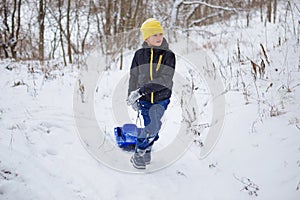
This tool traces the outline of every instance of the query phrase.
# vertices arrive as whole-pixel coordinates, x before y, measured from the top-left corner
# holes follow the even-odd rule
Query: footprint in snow
[[[56,150],[52,149],[46,149],[46,152],[47,154],[52,156],[56,156],[58,153]]]

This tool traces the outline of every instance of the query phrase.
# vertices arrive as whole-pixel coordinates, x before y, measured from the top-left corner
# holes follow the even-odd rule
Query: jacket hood
[[[169,45],[165,38],[164,37],[161,45],[162,46],[152,47],[158,49],[169,50]],[[150,48],[150,46],[144,41],[142,45],[143,48]]]

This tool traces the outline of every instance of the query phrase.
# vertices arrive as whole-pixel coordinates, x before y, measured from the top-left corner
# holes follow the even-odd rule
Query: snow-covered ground
[[[77,83],[78,71],[74,68],[50,69],[31,62],[14,62],[7,60],[0,60],[0,199],[16,200],[51,199],[123,199],[203,199],[207,200],[246,199],[282,199],[295,200],[300,198],[300,68],[299,27],[300,13],[295,10],[293,17],[289,11],[285,16],[285,6],[282,2],[277,24],[269,23],[265,26],[261,21],[258,13],[252,13],[253,17],[248,28],[244,20],[233,20],[205,27],[205,31],[215,34],[206,37],[194,36],[194,40],[204,48],[214,63],[224,83],[225,107],[225,120],[221,135],[213,151],[204,158],[200,157],[201,147],[200,143],[206,141],[203,137],[210,127],[203,127],[201,136],[195,136],[195,141],[181,157],[169,166],[151,173],[136,174],[117,171],[97,161],[93,155],[87,151],[79,136],[74,118],[73,97],[80,98],[80,92],[73,89]],[[95,95],[95,112],[99,126],[109,134],[107,138],[113,140],[113,127],[118,125],[112,115],[111,102],[115,86],[111,81],[126,75],[126,70],[120,71],[114,69],[104,73],[97,84],[98,89]],[[154,149],[156,153],[165,148],[169,143],[175,128],[181,124],[180,96],[173,95],[169,110],[164,117],[165,125],[162,130],[163,134]],[[204,108],[203,104],[209,103],[209,96],[201,81],[195,83],[200,89],[195,92],[200,107],[203,111],[200,116],[199,124],[210,123],[210,108]],[[253,70],[250,60],[261,66],[261,58],[266,63],[265,74],[254,79]],[[178,55],[177,69],[186,64]],[[266,50],[267,59],[262,51],[261,43]],[[129,54],[125,62],[129,62],[132,55]],[[127,152],[123,155],[129,158],[131,154]],[[238,43],[241,51],[238,57]],[[135,115],[129,109],[130,117]],[[54,60],[49,66],[55,66]],[[183,76],[190,76],[187,71]]]

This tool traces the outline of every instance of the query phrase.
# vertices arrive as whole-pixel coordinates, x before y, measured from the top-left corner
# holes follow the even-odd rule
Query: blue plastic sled
[[[114,128],[114,132],[116,139],[117,145],[124,150],[131,151],[135,149],[135,148],[137,137],[138,132],[142,130],[142,128],[138,128],[135,124],[125,124],[121,127],[116,127]]]

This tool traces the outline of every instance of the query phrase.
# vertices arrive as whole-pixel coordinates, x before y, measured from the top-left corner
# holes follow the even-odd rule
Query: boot
[[[146,165],[149,165],[151,161],[151,152],[152,146],[149,146],[146,150],[145,152],[144,159]]]
[[[136,148],[134,153],[130,160],[130,161],[135,168],[138,169],[146,169],[146,164],[144,158],[146,150],[138,149]]]

